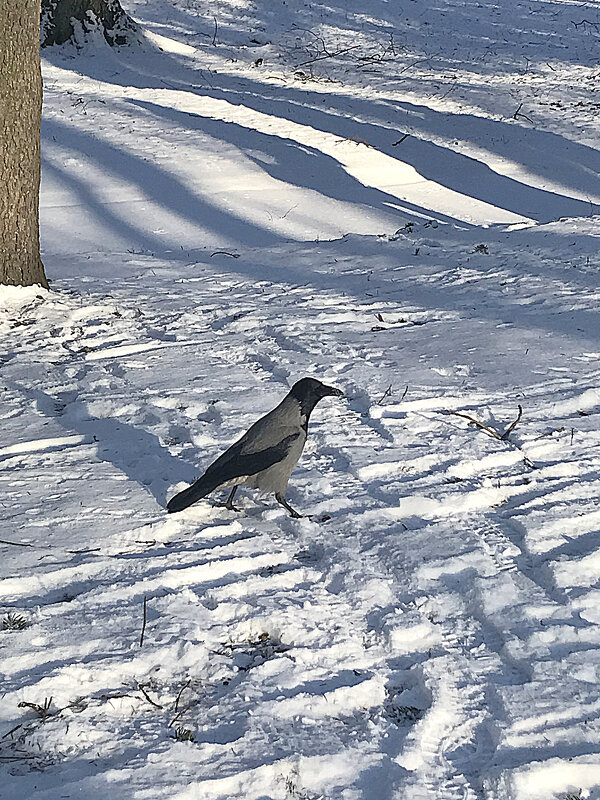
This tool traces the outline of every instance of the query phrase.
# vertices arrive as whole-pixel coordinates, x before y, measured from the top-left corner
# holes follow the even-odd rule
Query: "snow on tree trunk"
[[[130,41],[136,30],[136,25],[121,7],[119,0],[42,0],[41,31],[41,46],[60,45],[76,36],[76,27],[79,22],[84,31],[99,26],[109,46],[124,45]]]
[[[40,136],[42,97],[42,83],[39,46],[40,0],[0,0],[0,85],[2,96],[0,135],[0,284],[48,286],[40,255],[39,234]]]

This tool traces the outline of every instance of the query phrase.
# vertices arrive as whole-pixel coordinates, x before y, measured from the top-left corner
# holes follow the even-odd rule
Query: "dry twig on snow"
[[[39,704],[23,701],[18,703],[18,708],[29,708],[36,712],[40,717],[41,719],[45,719],[47,717],[51,715],[50,709],[52,702],[52,697],[44,699],[44,704],[40,706]]]
[[[522,415],[522,408],[520,404],[518,407],[518,414],[516,418],[506,429],[503,433],[501,433],[483,423],[470,415],[460,412],[450,410],[446,410],[445,413],[463,418],[467,420],[486,432],[492,437],[502,441],[507,441],[510,434],[514,429],[520,420]]]
[[[518,404],[518,413],[516,419],[501,433],[483,423],[477,419],[465,413],[449,410],[444,411],[445,414],[464,418],[486,432],[489,435],[499,441],[507,443],[522,452],[521,448],[509,440],[509,436],[521,419],[522,415],[522,407]],[[530,469],[535,469],[535,464],[523,453],[523,461]]]
[[[144,698],[153,706],[159,709],[163,709],[163,706],[151,699],[147,692],[142,684],[138,683],[138,687],[139,691],[143,694]]]
[[[180,711],[176,713],[169,723],[167,728],[171,728],[176,721],[181,718],[184,714],[198,703],[200,699],[195,699]]]
[[[148,596],[144,595],[143,606],[143,621],[140,639],[140,649],[143,644],[145,631],[147,622],[147,597]]]

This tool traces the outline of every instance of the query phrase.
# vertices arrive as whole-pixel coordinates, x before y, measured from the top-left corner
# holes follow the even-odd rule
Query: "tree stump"
[[[133,39],[137,29],[135,23],[123,9],[118,0],[41,0],[41,46],[61,45],[75,37],[76,33],[73,20],[79,21],[85,31],[97,27],[101,29],[105,39],[110,46],[125,45]]]

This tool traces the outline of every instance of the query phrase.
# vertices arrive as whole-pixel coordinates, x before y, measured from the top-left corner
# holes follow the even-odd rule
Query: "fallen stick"
[[[196,699],[189,704],[183,709],[176,714],[171,720],[168,725],[168,728],[171,728],[174,723],[199,702],[199,699]]]
[[[518,404],[518,414],[516,418],[506,429],[502,434],[473,417],[462,412],[447,410],[446,413],[451,415],[460,417],[466,419],[481,429],[488,433],[492,437],[502,441],[507,441],[510,434],[519,422],[522,416],[522,406]]]
[[[294,68],[295,69],[302,66],[314,63],[318,61],[324,60],[329,58],[333,58],[337,56],[355,49],[359,47],[359,45],[355,45],[350,47],[342,49],[332,53],[328,53],[297,64]]]
[[[140,639],[140,649],[143,644],[147,620],[147,597],[148,596],[144,595],[143,606],[143,621]]]
[[[522,414],[522,408],[520,404],[518,406],[518,414],[516,418],[508,427],[500,437],[503,440],[507,440],[509,435],[514,429],[519,422],[521,418]]]
[[[183,693],[185,689],[189,687],[191,680],[188,680],[180,689],[175,701],[174,707],[174,711],[177,712],[178,710],[179,702]]]
[[[30,543],[27,543],[15,542],[7,540],[0,539],[0,544],[4,544],[8,545],[24,547],[30,547],[34,546]]]
[[[442,413],[463,418],[467,420],[486,432],[489,435],[499,441],[504,442],[519,450],[522,454],[525,465],[532,469],[536,469],[536,465],[525,455],[520,447],[509,440],[509,436],[519,422],[522,416],[522,407],[518,404],[518,414],[515,420],[501,433],[490,427],[473,417],[464,413],[445,409]]]
[[[500,434],[496,431],[473,417],[464,413],[450,410],[448,410],[444,413],[455,416],[463,418],[474,424],[481,429],[488,433],[492,437],[500,440],[502,438]]]
[[[163,709],[162,705],[152,700],[145,690],[145,689],[142,685],[138,683],[138,688],[143,695],[146,700],[153,706],[159,709]]]

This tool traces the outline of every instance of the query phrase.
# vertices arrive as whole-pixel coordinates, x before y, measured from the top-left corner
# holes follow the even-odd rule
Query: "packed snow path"
[[[398,97],[397,72],[420,54],[409,49],[413,18],[406,13],[406,48],[383,69],[379,89],[352,82],[347,63],[306,85],[300,77],[283,105],[271,75],[286,74],[286,57],[258,78],[257,54],[238,43],[206,48],[204,65],[188,17],[203,7],[181,5],[168,25],[165,3],[136,6],[168,54],[145,48],[132,54],[55,55],[48,64],[42,235],[53,291],[0,289],[0,507],[2,511],[0,605],[0,797],[7,800],[78,798],[301,800],[539,800],[600,797],[600,510],[600,359],[597,140],[582,108],[576,137],[563,117],[560,135],[510,119],[498,122],[498,108],[485,108],[476,83],[452,90],[452,101],[425,94],[448,77],[429,63],[401,97],[413,119],[404,166],[384,117]],[[343,388],[346,399],[323,401],[312,416],[307,449],[290,483],[289,502],[309,516],[294,521],[269,498],[241,489],[241,515],[214,506],[214,497],[167,517],[165,500],[194,477],[305,374]],[[550,103],[561,81],[584,93],[591,72],[568,16],[583,4],[531,3],[480,10],[495,20],[497,68],[505,55],[502,32],[528,9],[538,11],[534,40],[551,67],[496,79],[485,69],[487,103],[512,101],[514,84],[528,98]],[[480,60],[476,17],[459,45]],[[232,35],[226,4],[218,4],[220,36]],[[446,35],[433,15],[432,50]],[[261,58],[275,58],[276,44],[264,44]],[[473,114],[457,113],[459,91]],[[346,13],[350,41],[357,14]],[[504,439],[451,412],[468,415]]]

